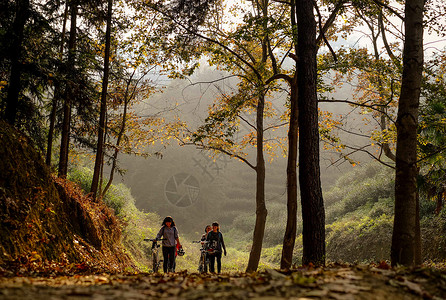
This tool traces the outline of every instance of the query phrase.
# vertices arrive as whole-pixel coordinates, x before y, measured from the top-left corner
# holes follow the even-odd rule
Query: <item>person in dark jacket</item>
[[[217,272],[220,273],[221,271],[221,263],[222,251],[226,257],[227,253],[226,248],[224,243],[223,236],[219,229],[219,224],[215,221],[212,225],[212,230],[207,234],[206,241],[208,241],[208,247],[211,251],[208,252],[209,262],[210,260],[210,267],[209,265],[210,272],[215,273],[215,260],[217,260]]]
[[[176,246],[178,245],[179,249],[181,246],[179,239],[178,231],[173,220],[171,216],[167,216],[163,221],[162,226],[157,235],[156,238],[159,239],[163,238],[162,244],[163,262],[163,269],[164,273],[171,272],[175,272],[175,260]]]

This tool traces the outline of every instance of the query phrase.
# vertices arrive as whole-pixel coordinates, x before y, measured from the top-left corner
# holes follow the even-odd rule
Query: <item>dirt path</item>
[[[256,299],[260,300],[281,299],[389,299],[393,300],[404,299],[446,299],[446,272],[429,269],[408,270],[404,269],[384,269],[368,266],[357,266],[351,267],[337,266],[320,269],[307,268],[285,273],[269,270],[251,274],[240,273],[215,275],[202,275],[184,272],[166,275],[158,274],[110,275],[109,274],[62,276],[52,278],[36,277],[22,277],[0,278],[0,299],[33,299],[40,300],[67,299],[71,300],[80,299],[160,299],[164,298],[173,299]]]

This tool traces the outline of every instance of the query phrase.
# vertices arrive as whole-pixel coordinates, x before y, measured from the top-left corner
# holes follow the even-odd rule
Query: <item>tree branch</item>
[[[335,52],[326,38],[325,33],[322,26],[322,17],[320,13],[319,8],[315,0],[313,0],[313,5],[315,8],[318,16],[319,22],[318,22],[320,34],[321,35],[325,43],[329,49],[333,57],[335,63],[337,63],[337,57]],[[325,29],[326,30],[328,29],[328,25]],[[318,43],[316,40],[316,44],[318,45]],[[332,15],[330,17],[334,15],[332,13]],[[333,19],[334,21],[334,16]]]
[[[236,57],[241,61],[255,73],[258,78],[262,78],[261,75],[255,67],[237,53],[233,50],[219,41],[213,39],[209,37],[203,35],[197,32],[195,32],[190,29],[186,26],[179,22],[172,16],[158,8],[153,4],[148,3],[150,4],[147,5],[152,8],[154,10],[169,18],[172,22],[176,24],[185,30],[190,34],[192,34],[206,41],[210,42],[219,46],[229,52]]]
[[[288,75],[284,74],[275,74],[266,81],[265,84],[269,84],[274,81],[278,79],[283,79],[289,83],[291,86],[293,78]]]
[[[390,11],[390,12],[394,14],[403,21],[404,21],[404,17],[399,14],[396,10],[392,8],[388,5],[378,0],[372,0],[373,2],[379,6],[383,7]]]
[[[187,142],[189,143],[183,142],[179,145],[181,146],[188,145],[192,145],[197,147],[197,149],[204,150],[212,150],[220,152],[225,154],[231,157],[237,158],[245,163],[254,170],[258,169],[257,168],[257,167],[252,164],[245,158],[241,156],[234,153],[232,153],[222,148],[213,146],[208,146],[203,144],[199,144],[192,142]]]
[[[358,103],[353,101],[345,100],[338,100],[333,99],[329,100],[318,100],[318,102],[323,103],[344,103],[356,106],[369,108],[378,112],[381,114],[384,114],[390,120],[394,123],[395,123],[390,116],[386,113],[380,110],[379,107],[387,107],[388,105],[392,100],[392,99],[386,103],[384,104],[378,104],[370,105],[363,103]]]
[[[391,59],[398,68],[401,68],[401,64],[400,62],[393,53],[388,43],[386,35],[385,30],[382,11],[381,10],[378,18],[379,26],[381,30],[383,43],[385,47],[387,53]]]

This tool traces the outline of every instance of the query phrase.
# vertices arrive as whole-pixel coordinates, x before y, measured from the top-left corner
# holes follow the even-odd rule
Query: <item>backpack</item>
[[[218,231],[217,234],[217,239],[209,239],[208,250],[210,253],[221,252],[221,244],[222,236],[221,232]],[[209,232],[208,234],[208,238],[210,233],[212,237],[213,236],[216,235],[212,232]]]

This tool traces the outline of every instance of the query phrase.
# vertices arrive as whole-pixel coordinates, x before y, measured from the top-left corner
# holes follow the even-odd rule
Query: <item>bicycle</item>
[[[163,261],[164,260],[159,258],[159,250],[160,246],[158,243],[158,241],[167,240],[164,238],[160,238],[162,239],[144,239],[144,241],[151,241],[152,243],[152,271],[155,273],[157,273],[160,267]]]
[[[201,252],[198,268],[198,272],[202,274],[203,273],[207,273],[208,268],[209,264],[209,259],[207,255],[208,252],[209,254],[208,243],[210,242],[206,241],[193,241],[193,243],[201,243],[200,253]]]

